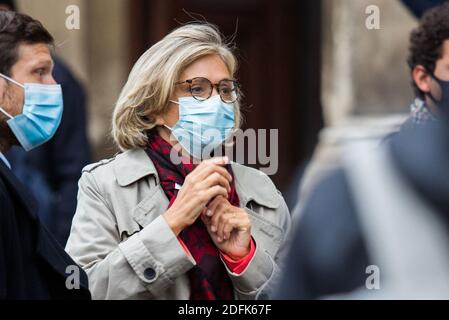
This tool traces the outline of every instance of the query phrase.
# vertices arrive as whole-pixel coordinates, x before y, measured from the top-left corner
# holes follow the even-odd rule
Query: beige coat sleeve
[[[103,197],[96,182],[94,172],[84,172],[79,183],[78,205],[72,226],[71,234],[66,247],[67,251],[72,257],[88,273],[90,290],[94,299],[126,299],[159,298],[161,292],[173,285],[174,279],[185,273],[194,266],[194,262],[184,251],[177,239],[161,215],[139,232],[133,235],[125,241],[121,242],[114,213]]]

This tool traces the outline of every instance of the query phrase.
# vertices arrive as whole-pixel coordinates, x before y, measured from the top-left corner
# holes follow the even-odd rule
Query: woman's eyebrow
[[[217,83],[218,83],[222,81],[228,80],[235,81],[235,79],[231,77],[228,77],[224,78],[218,81]]]

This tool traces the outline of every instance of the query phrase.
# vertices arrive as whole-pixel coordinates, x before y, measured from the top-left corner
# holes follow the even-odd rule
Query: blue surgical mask
[[[231,134],[234,127],[234,104],[226,103],[222,101],[220,96],[216,95],[204,101],[199,101],[192,97],[181,97],[178,102],[170,101],[179,105],[179,121],[171,128],[166,126],[184,149],[192,156],[197,159],[202,159],[208,157],[211,151],[222,144]]]
[[[63,111],[63,99],[61,85],[47,85],[43,84],[27,83],[23,85],[12,79],[0,73],[0,76],[24,89],[24,104],[22,114],[13,117],[0,107],[0,111],[10,119],[7,122],[10,128],[24,149],[29,151],[43,144],[52,138],[60,124]]]

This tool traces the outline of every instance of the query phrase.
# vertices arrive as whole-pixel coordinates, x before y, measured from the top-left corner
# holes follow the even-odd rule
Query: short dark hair
[[[0,10],[0,72],[9,76],[10,76],[11,69],[18,60],[18,49],[21,44],[37,44],[41,43],[51,45],[55,42],[52,36],[43,26],[40,22],[27,15],[11,11]]]
[[[436,66],[436,62],[443,56],[443,43],[445,40],[449,40],[449,4],[447,1],[446,3],[428,10],[421,19],[418,27],[411,32],[410,39],[408,65],[412,71],[416,66],[421,65],[429,72],[434,73]],[[413,86],[417,97],[424,98],[425,93],[420,90],[413,80]]]
[[[4,5],[9,7],[12,11],[16,11],[16,7],[15,2],[14,0],[0,0],[0,5]]]

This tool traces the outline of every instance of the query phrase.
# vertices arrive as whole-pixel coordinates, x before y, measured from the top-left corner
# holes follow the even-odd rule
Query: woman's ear
[[[427,71],[422,65],[418,65],[413,69],[412,74],[413,79],[415,83],[420,90],[425,93],[429,93],[431,90],[431,84],[432,80],[431,76]]]

